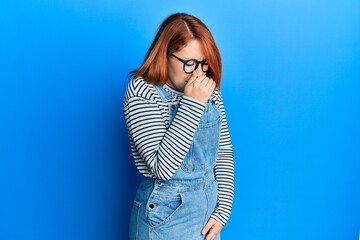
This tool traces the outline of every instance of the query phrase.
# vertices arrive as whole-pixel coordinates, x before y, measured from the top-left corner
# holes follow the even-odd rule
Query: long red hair
[[[216,86],[220,87],[221,76],[222,72],[222,66],[221,57],[217,46],[211,33],[204,23],[199,19],[186,13],[177,13],[172,15],[171,15],[163,21],[147,53],[144,61],[140,68],[131,72],[130,75],[135,78],[139,77],[143,77],[145,81],[158,85],[162,85],[166,83],[168,79],[167,66],[167,57],[172,53],[180,50],[188,44],[192,40],[198,40],[202,47],[205,59],[206,59],[209,66],[207,76],[211,78],[216,82]]]

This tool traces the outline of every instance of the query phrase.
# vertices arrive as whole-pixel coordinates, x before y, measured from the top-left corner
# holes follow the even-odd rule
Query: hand
[[[196,72],[197,71],[194,71],[191,76],[184,88],[184,96],[186,96],[199,101],[203,103],[206,103],[210,97],[216,86],[216,83],[210,78],[209,78],[205,75],[204,75],[197,77]]]
[[[220,232],[223,227],[223,225],[219,222],[212,218],[209,218],[208,222],[202,230],[202,234],[205,235],[206,233],[206,239],[204,240],[211,240],[215,239],[215,238]]]

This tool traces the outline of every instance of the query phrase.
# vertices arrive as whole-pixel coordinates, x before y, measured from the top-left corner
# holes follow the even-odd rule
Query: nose
[[[195,70],[198,77],[203,75],[204,73],[202,70],[202,66],[199,64],[196,70]]]

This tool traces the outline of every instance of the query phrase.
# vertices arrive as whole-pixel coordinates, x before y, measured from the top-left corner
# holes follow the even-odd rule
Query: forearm
[[[141,98],[132,98],[124,104],[125,116],[128,125],[129,135],[132,139],[137,150],[146,163],[148,168],[152,174],[159,178],[169,180],[181,164],[189,149],[195,132],[205,107],[206,106],[186,97],[183,97],[175,117],[167,130],[162,116],[157,105]]]
[[[218,206],[212,215],[212,217],[219,221],[224,225],[225,225],[228,220],[231,211],[234,192],[234,167],[232,155],[233,154],[227,153],[219,156],[215,169],[215,176],[218,183]]]

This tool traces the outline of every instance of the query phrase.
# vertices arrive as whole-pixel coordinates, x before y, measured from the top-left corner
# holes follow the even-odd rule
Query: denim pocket
[[[163,194],[152,194],[148,201],[146,208],[149,224],[154,227],[159,226],[164,224],[176,215],[176,214],[180,209],[183,204],[183,198],[181,194],[174,192],[175,193]]]

